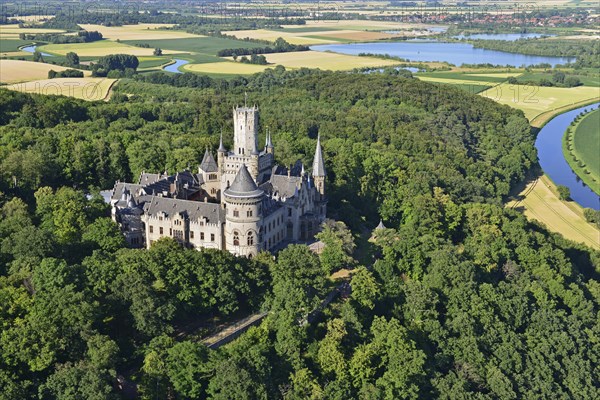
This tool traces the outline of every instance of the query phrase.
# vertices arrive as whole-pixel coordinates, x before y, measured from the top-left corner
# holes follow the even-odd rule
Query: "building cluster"
[[[294,242],[309,241],[318,230],[326,215],[325,178],[325,167],[319,138],[310,174],[299,161],[289,169],[274,164],[274,147],[269,132],[263,149],[258,148],[258,107],[234,107],[234,140],[233,149],[226,149],[221,138],[216,160],[208,149],[196,173],[186,170],[171,175],[167,173],[141,173],[137,183],[117,182],[110,194],[112,217],[119,225],[130,246],[149,248],[153,242],[163,237],[170,237],[191,248],[210,248],[226,250],[234,254],[252,257],[262,250],[272,251]]]

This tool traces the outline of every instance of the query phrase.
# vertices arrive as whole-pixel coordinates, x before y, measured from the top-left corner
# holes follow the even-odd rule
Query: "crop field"
[[[34,28],[21,28],[16,24],[11,24],[9,25],[0,25],[0,38],[4,35],[17,35],[22,33],[35,34],[40,33],[38,34],[47,33],[62,33],[67,31],[60,29]]]
[[[304,52],[295,52],[283,53],[265,54],[266,58],[269,63],[282,65],[287,68],[319,68],[323,70],[349,70],[354,68],[387,66],[399,64],[397,61],[366,57],[353,56],[336,53],[312,51],[306,51]]]
[[[504,74],[480,74],[482,75],[474,74],[469,74],[458,72],[425,72],[423,73],[418,73],[418,78],[427,78],[449,80],[455,80],[473,82],[482,82],[486,84],[492,83],[495,84],[501,83],[507,80],[509,78],[504,77]]]
[[[574,126],[570,127],[572,136],[566,135],[563,139],[563,151],[565,158],[571,167],[580,178],[595,192],[600,194],[600,110],[595,110],[586,115]],[[572,153],[568,148],[572,148]]]
[[[89,78],[60,78],[40,80],[21,83],[5,86],[5,88],[22,92],[49,95],[60,95],[77,98],[89,101],[94,101],[106,99],[109,95],[109,91],[112,86],[117,80],[105,78]]]
[[[568,106],[572,106],[586,102],[590,102],[600,97],[600,88],[583,86],[572,88],[540,87],[536,86],[512,85],[507,83],[503,83],[484,91],[481,95],[506,105],[522,110],[532,125],[535,119],[542,116],[542,114],[563,109]],[[534,126],[540,126],[538,121]]]
[[[60,44],[50,44],[38,47],[40,51],[52,54],[65,55],[69,52],[74,52],[80,56],[96,57],[105,56],[111,54],[126,54],[138,56],[152,56],[153,54],[154,48],[144,48],[132,46],[126,44],[105,40],[86,43]],[[163,48],[163,54],[170,54],[175,52]]]
[[[263,71],[267,68],[273,67],[274,66],[264,65],[247,64],[238,62],[222,61],[224,62],[219,62],[199,64],[187,64],[181,67],[182,71],[190,72],[203,73],[211,75],[223,75],[227,76],[240,75],[249,75]]]
[[[81,27],[89,31],[99,31],[105,39],[109,39],[114,40],[118,39],[122,41],[127,40],[146,40],[169,39],[179,39],[200,37],[204,36],[192,34],[182,31],[162,29],[160,28],[169,28],[173,26],[173,24],[148,24],[128,25],[108,27],[102,25],[88,24],[80,24]]]
[[[62,71],[70,68],[50,64],[27,61],[15,60],[0,60],[0,82],[5,83],[15,83],[35,80],[46,79],[48,76],[48,70]],[[84,75],[90,75],[91,71],[84,71]]]
[[[321,39],[306,37],[320,32],[315,31],[297,32],[298,31],[290,32],[282,30],[276,30],[258,29],[256,30],[250,30],[228,31],[222,32],[225,34],[234,36],[239,39],[249,38],[253,39],[273,41],[280,37],[292,44],[299,44],[303,45],[316,44],[324,44],[338,41],[333,40]],[[329,29],[327,32],[331,32]]]
[[[424,30],[433,25],[417,23],[411,23],[393,22],[369,20],[307,20],[305,27],[308,28],[315,27],[320,28],[327,27],[333,30],[347,30],[370,31],[385,31],[392,30],[396,31],[409,30]],[[297,27],[297,25],[281,25],[285,29]]]
[[[563,202],[558,197],[555,185],[546,176],[542,176],[541,178],[527,185],[523,191],[518,195],[517,200],[510,201],[506,206],[523,211],[527,218],[536,220],[544,224],[550,231],[560,233],[566,238],[580,243],[584,243],[595,249],[600,250],[600,230],[586,221],[583,215],[583,210],[576,202]]]
[[[481,78],[479,77],[488,78],[495,78],[503,80],[505,80],[511,77],[516,77],[520,76],[523,72],[500,72],[496,73],[472,73],[466,74],[467,76]]]
[[[473,85],[493,86],[497,84],[497,82],[487,81],[472,80],[452,79],[444,78],[440,78],[433,76],[426,76],[416,75],[416,77],[423,81],[441,83],[450,84],[465,85],[469,85],[469,84]]]

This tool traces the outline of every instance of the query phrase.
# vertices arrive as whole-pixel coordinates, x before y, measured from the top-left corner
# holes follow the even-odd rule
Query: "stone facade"
[[[258,149],[258,131],[259,111],[257,107],[243,107],[233,109],[234,127],[234,149],[226,150],[221,139],[216,161],[211,153],[207,150],[196,174],[186,170],[173,175],[141,173],[137,184],[117,182],[109,195],[113,218],[120,226],[130,247],[150,247],[154,241],[162,237],[171,237],[188,247],[223,249],[235,254],[252,257],[262,250],[275,250],[289,243],[310,240],[318,230],[326,215],[325,178],[325,168],[319,138],[317,145],[311,174],[307,173],[300,162],[288,169],[274,164],[274,149],[269,132],[263,150]]]

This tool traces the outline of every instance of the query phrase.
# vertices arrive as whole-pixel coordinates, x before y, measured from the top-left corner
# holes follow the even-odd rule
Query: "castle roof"
[[[200,165],[200,169],[205,172],[216,172],[218,171],[218,167],[211,153],[207,148],[206,150],[203,159]]]
[[[313,164],[313,168],[312,175],[315,176],[321,177],[325,177],[326,175],[323,158],[320,141],[320,136],[319,134],[317,141],[316,149]]]
[[[382,220],[380,218],[380,221],[378,225],[376,226],[375,230],[386,229],[385,225],[384,225]]]
[[[225,222],[225,215],[219,204],[203,202],[175,199],[156,196],[154,196],[144,205],[144,212],[151,217],[163,212],[168,217],[179,214],[190,220],[195,221],[206,219],[207,223]]]
[[[249,173],[245,164],[242,164],[231,186],[224,191],[224,195],[231,197],[257,197],[262,195],[265,193],[259,189],[254,180]]]

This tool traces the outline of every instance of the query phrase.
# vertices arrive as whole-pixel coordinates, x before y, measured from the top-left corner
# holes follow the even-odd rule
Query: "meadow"
[[[35,80],[46,79],[50,70],[63,71],[70,68],[50,64],[27,61],[2,59],[4,60],[0,60],[0,82],[5,83],[16,83]],[[92,73],[89,71],[83,71],[85,75],[89,76]]]
[[[573,170],[583,181],[587,185],[596,193],[600,195],[600,110],[596,110],[587,114],[575,124],[571,126],[563,138],[563,151],[565,158]]]
[[[87,78],[61,78],[38,80],[21,83],[5,86],[6,89],[29,93],[48,95],[60,95],[77,98],[89,101],[107,100],[109,98],[110,90],[117,80],[115,79],[85,77]]]
[[[559,112],[587,102],[591,102],[600,97],[600,88],[584,86],[570,88],[544,87],[535,86],[515,85],[503,83],[487,90],[481,93],[481,95],[503,104],[522,110],[532,125],[538,127],[542,126],[549,118]]]
[[[505,206],[523,211],[528,218],[536,220],[544,224],[550,231],[560,233],[566,238],[580,243],[584,243],[597,250],[600,250],[600,230],[585,220],[582,207],[576,203],[571,201],[566,202],[559,199],[555,184],[545,175],[528,184],[518,196],[516,200],[509,201]]]

